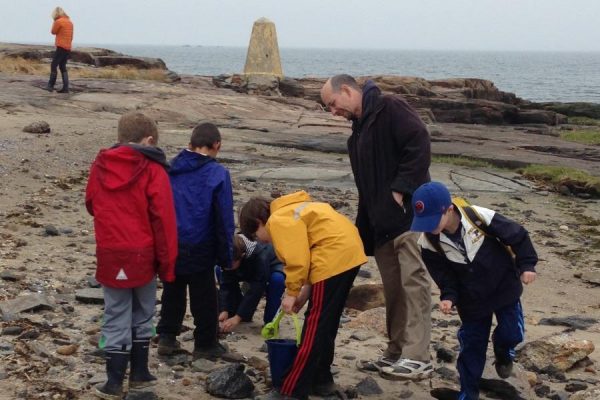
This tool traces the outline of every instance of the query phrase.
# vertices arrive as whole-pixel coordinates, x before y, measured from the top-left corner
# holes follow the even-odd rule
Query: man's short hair
[[[198,125],[193,129],[190,141],[190,144],[192,149],[204,147],[212,148],[216,143],[221,142],[221,135],[216,125],[206,122]]]
[[[158,143],[158,131],[157,124],[150,118],[139,112],[129,112],[121,116],[118,123],[118,139],[119,143],[139,143],[145,138],[151,136],[154,138],[154,144]]]
[[[239,220],[240,229],[243,234],[250,239],[254,240],[256,231],[258,230],[259,222],[265,225],[270,215],[270,201],[261,197],[254,197],[247,201],[240,211]]]
[[[356,90],[360,91],[360,87],[356,81],[355,78],[347,74],[341,74],[333,76],[330,80],[332,90],[335,94],[341,90],[342,85],[346,85]]]

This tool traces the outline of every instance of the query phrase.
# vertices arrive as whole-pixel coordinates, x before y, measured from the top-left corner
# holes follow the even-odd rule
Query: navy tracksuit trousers
[[[493,314],[491,314],[483,318],[471,321],[464,321],[458,332],[458,338],[460,345],[460,352],[457,362],[457,368],[460,375],[461,392],[458,400],[479,400],[479,382],[485,366],[487,349]],[[524,340],[524,322],[522,308],[519,301],[494,311],[497,321],[497,325],[492,336],[493,347],[496,360],[503,362],[514,359],[515,353],[514,347]]]

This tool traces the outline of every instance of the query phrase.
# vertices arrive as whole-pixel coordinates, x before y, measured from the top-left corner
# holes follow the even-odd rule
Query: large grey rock
[[[378,395],[383,393],[383,390],[373,378],[369,376],[367,376],[360,381],[356,386],[356,389],[359,395],[365,396]]]
[[[42,309],[47,309],[51,310],[55,307],[50,300],[43,294],[30,294],[32,295],[19,296],[13,299],[4,301],[0,303],[0,311],[5,320],[21,312],[28,311],[34,311]]]
[[[214,396],[233,399],[245,398],[251,396],[254,389],[254,385],[248,376],[244,373],[244,364],[232,364],[216,370],[208,375],[206,381],[206,386],[208,393]]]
[[[594,351],[594,345],[591,341],[585,340],[577,340],[567,333],[549,336],[525,344],[517,353],[517,359],[526,369],[538,372],[542,372],[565,371],[572,367],[575,363],[583,359]]]

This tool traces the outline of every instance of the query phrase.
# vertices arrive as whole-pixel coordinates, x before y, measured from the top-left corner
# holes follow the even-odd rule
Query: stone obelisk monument
[[[261,18],[254,22],[246,59],[244,74],[249,75],[270,75],[278,78],[282,78],[283,74],[280,57],[275,26],[274,23],[266,18]]]

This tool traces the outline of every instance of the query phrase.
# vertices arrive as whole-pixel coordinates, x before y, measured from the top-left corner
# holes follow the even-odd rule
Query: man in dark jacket
[[[367,255],[374,255],[383,281],[386,307],[386,320],[389,342],[383,356],[375,360],[359,361],[358,368],[364,370],[379,371],[383,377],[391,379],[416,379],[428,376],[432,373],[429,350],[431,324],[430,315],[431,302],[429,281],[417,244],[418,234],[409,231],[412,219],[411,197],[414,190],[429,180],[430,152],[430,141],[428,131],[416,112],[405,100],[398,96],[384,95],[372,81],[367,81],[362,89],[350,75],[337,75],[328,80],[321,90],[322,101],[333,115],[340,116],[352,121],[352,134],[348,140],[349,156],[359,194],[358,212],[356,221]]]
[[[215,358],[225,353],[225,349],[218,341],[218,306],[214,268],[215,264],[228,269],[232,261],[232,240],[234,229],[232,188],[229,171],[214,160],[221,146],[221,137],[217,127],[210,123],[203,123],[194,128],[188,149],[182,150],[174,159],[169,173],[174,198],[177,221],[178,239],[178,254],[175,270],[176,280],[172,283],[164,283],[160,320],[156,329],[160,336],[158,354],[168,355],[179,349],[179,343],[174,338],[179,334],[186,310],[186,292],[189,287],[191,313],[194,319],[194,358]]]

